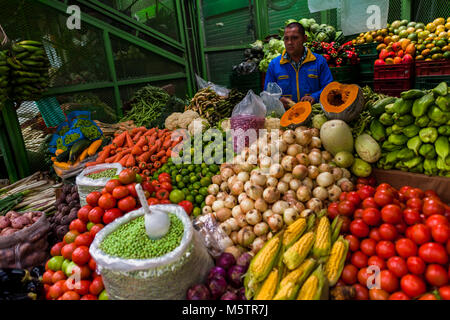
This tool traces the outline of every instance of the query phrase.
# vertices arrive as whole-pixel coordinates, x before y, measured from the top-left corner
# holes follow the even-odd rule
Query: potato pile
[[[36,222],[42,216],[43,212],[29,212],[22,214],[14,211],[10,211],[4,216],[0,216],[0,236],[7,236],[30,226]]]

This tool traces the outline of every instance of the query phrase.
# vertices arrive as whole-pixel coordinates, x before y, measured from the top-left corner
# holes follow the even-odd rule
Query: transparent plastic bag
[[[118,163],[108,163],[106,164],[101,164],[93,166],[88,167],[81,172],[76,178],[76,184],[77,184],[80,201],[80,205],[82,206],[86,205],[86,197],[90,192],[97,191],[101,191],[104,187],[108,181],[113,179],[109,177],[107,178],[91,179],[86,175],[93,173],[97,171],[101,171],[109,169],[116,169],[116,175],[118,175],[123,169],[122,165]]]
[[[219,224],[216,220],[212,214],[209,214],[200,216],[193,221],[194,228],[198,231],[202,238],[203,242],[208,250],[209,254],[215,258],[219,257],[224,250],[228,247],[233,245],[231,238],[221,229]]]
[[[209,87],[220,96],[224,97],[228,97],[230,90],[226,88],[215,84],[209,81],[205,81],[204,79],[200,77],[196,74],[195,76],[199,90],[204,88]]]
[[[389,7],[389,0],[341,0],[341,28],[345,36],[349,35],[358,34],[362,32],[379,30],[386,27],[387,23]]]
[[[266,116],[272,116],[280,118],[284,114],[285,110],[283,103],[279,100],[282,94],[282,90],[280,86],[274,82],[270,82],[267,86],[267,90],[260,93],[261,98],[266,107]]]
[[[191,285],[201,283],[205,280],[210,269],[214,264],[198,233],[193,227],[190,219],[182,207],[175,205],[153,205],[151,210],[159,210],[175,214],[182,222],[184,226],[184,233],[180,244],[175,250],[157,258],[149,259],[125,259],[108,255],[99,249],[104,238],[120,226],[136,218],[145,214],[142,208],[131,212],[104,227],[96,236],[89,250],[91,255],[96,262],[98,271],[101,275],[110,300],[178,300],[186,298],[186,292]]]
[[[340,0],[308,0],[308,7],[310,12],[313,13],[326,10],[334,9],[339,7],[339,4]]]

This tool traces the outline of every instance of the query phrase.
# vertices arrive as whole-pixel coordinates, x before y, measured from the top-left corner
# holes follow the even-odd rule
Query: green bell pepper
[[[443,96],[447,95],[447,93],[448,87],[446,82],[440,82],[436,87],[432,89],[432,93],[437,96]]]
[[[427,112],[429,106],[433,104],[435,100],[432,92],[431,92],[414,101],[412,109],[412,115],[417,118],[423,115]]]
[[[434,146],[435,146],[436,153],[443,159],[447,159],[446,158],[448,154],[449,156],[450,146],[448,139],[446,137],[440,136],[435,142]]]
[[[427,113],[428,116],[431,120],[440,125],[446,123],[448,119],[446,114],[438,107],[434,105],[430,107]]]
[[[401,146],[407,143],[408,139],[405,135],[401,134],[391,134],[388,138],[388,142],[390,142],[396,145]]]
[[[377,119],[373,119],[371,122],[369,129],[370,133],[371,136],[377,141],[382,141],[385,139],[386,135],[386,131],[384,127]]]
[[[391,114],[389,114],[385,112],[380,116],[379,121],[385,126],[389,126],[393,124],[394,122]]]
[[[424,164],[423,162],[424,172],[427,175],[437,175],[437,171],[438,172],[436,160],[432,159],[425,159]]]
[[[417,155],[418,155],[419,149],[422,144],[422,142],[419,136],[416,136],[408,140],[407,145],[407,147],[411,150]]]
[[[395,150],[386,154],[386,157],[385,164],[394,164],[397,160],[398,152],[399,154],[400,150]]]
[[[423,164],[421,161],[418,165],[410,169],[409,171],[413,173],[423,173]],[[422,159],[421,160],[422,162]]]
[[[391,103],[385,106],[385,112],[389,114],[391,114],[395,113],[394,108],[394,104],[396,103]]]
[[[431,144],[423,144],[419,149],[419,154],[423,156],[424,158],[429,159],[434,159],[436,156],[436,152],[433,145]]]
[[[436,140],[438,136],[438,133],[436,128],[430,127],[426,127],[428,128],[424,128],[419,131],[419,136],[423,143],[434,143]]]
[[[415,157],[407,161],[404,161],[403,164],[409,169],[411,169],[416,166],[423,161],[421,157]]]
[[[398,98],[395,102],[392,108],[393,111],[401,116],[401,115],[405,115],[411,112],[413,103],[415,101],[411,100],[405,100],[401,98]]]
[[[400,125],[398,126],[404,127],[414,123],[415,120],[414,117],[409,114],[405,114],[407,115],[403,115],[397,118],[393,117],[395,121],[395,124]]]
[[[418,126],[424,128],[422,127],[427,127],[430,120],[427,115],[423,115],[417,118],[416,117],[415,124]]]
[[[404,128],[403,129],[402,133],[409,138],[411,138],[418,135],[420,129],[421,128],[414,124],[412,124]]]
[[[395,124],[392,125],[391,128],[393,134],[402,134],[404,128],[395,123]]]
[[[412,90],[405,91],[400,94],[400,97],[404,100],[414,100],[422,97],[425,93],[424,91],[417,89],[410,89]]]
[[[415,155],[414,151],[413,151],[408,148],[402,148],[399,152],[398,150],[397,159],[404,161],[406,161],[412,159]]]
[[[384,141],[382,145],[382,149],[388,151],[400,150],[401,148],[401,146],[396,145],[386,140],[387,141]]]
[[[441,96],[439,96],[437,97],[435,102],[438,107],[442,110],[448,112],[450,111],[450,95],[446,95],[445,97]]]
[[[445,126],[440,126],[438,129],[438,131],[439,135],[450,136],[450,125],[443,125]]]
[[[388,136],[392,134],[392,127],[387,127],[386,130],[386,136]]]

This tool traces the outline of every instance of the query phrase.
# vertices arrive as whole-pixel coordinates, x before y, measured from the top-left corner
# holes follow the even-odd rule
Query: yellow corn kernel
[[[254,283],[255,282],[260,282],[264,280],[272,269],[274,262],[281,247],[281,234],[270,239],[256,255],[252,260],[249,267],[249,273]]]
[[[328,255],[330,251],[331,247],[331,229],[329,220],[327,216],[323,216],[319,221],[316,232],[316,237],[313,249],[313,257],[318,258]]]
[[[348,242],[341,235],[336,242],[332,246],[330,255],[325,265],[325,275],[329,282],[330,287],[336,284],[342,272],[344,266],[347,253],[348,249]]]
[[[277,293],[273,298],[273,300],[293,300],[295,297],[297,293],[300,286],[299,285],[294,283],[295,282],[288,282],[281,286]]]
[[[301,288],[299,293],[297,297],[297,300],[317,300],[317,293],[319,286],[319,280],[317,276],[313,275],[311,275],[306,281],[302,287]]]
[[[313,232],[309,232],[305,234],[284,253],[283,257],[283,261],[288,269],[292,270],[298,267],[302,263],[309,253],[314,243],[315,234]]]
[[[306,220],[305,218],[300,218],[286,228],[283,239],[283,245],[287,247],[291,246],[294,243],[300,238],[306,229],[307,225]]]
[[[261,288],[254,298],[254,300],[272,300],[273,297],[276,291],[277,286],[278,282],[278,270],[274,269],[269,275],[264,282]]]
[[[303,283],[312,271],[316,264],[316,261],[312,258],[305,260],[298,268],[292,271],[283,278],[280,283],[280,287],[284,287],[283,286],[290,282],[297,284],[303,284]]]

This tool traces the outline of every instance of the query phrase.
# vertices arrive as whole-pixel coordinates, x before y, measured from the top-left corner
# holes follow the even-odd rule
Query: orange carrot
[[[144,133],[148,130],[145,127],[141,126],[142,127],[137,127],[132,129],[131,131],[131,135],[135,136],[136,134],[140,133],[138,132]]]
[[[149,151],[150,155],[154,154],[157,150],[156,145],[154,145],[150,147],[148,153]]]
[[[155,134],[151,136],[150,137],[148,141],[149,145],[153,145],[156,141],[157,139],[157,135]]]
[[[119,162],[124,168],[126,165],[126,163],[128,159],[131,155],[127,155],[123,157]]]
[[[103,148],[103,149],[98,155],[98,156],[96,160],[97,163],[104,163],[105,161],[109,156],[111,148],[111,145],[108,145]]]
[[[159,159],[160,158],[164,156],[165,156],[166,152],[165,150],[163,150],[159,151],[156,155]]]
[[[139,162],[144,162],[146,163],[150,159],[151,153],[148,151],[149,152],[145,152],[140,155],[137,159]]]
[[[133,155],[129,155],[125,165],[127,167],[131,167],[135,166],[136,163],[135,158]]]
[[[172,151],[169,147],[169,149],[167,149],[166,154],[166,156],[171,157],[172,155]]]
[[[117,155],[116,154],[112,156],[106,159],[105,158],[105,163],[113,163]]]
[[[143,133],[142,131],[138,131],[134,136],[133,138],[133,142],[137,142],[142,135]]]
[[[146,133],[145,131],[144,136],[150,136],[152,135],[156,132],[156,128],[153,128],[149,129]]]
[[[145,152],[149,150],[149,149],[148,145],[144,145],[142,148],[142,151]]]
[[[115,138],[114,139],[112,142],[117,146],[120,147],[122,147],[125,141],[126,136],[126,132],[124,131]]]
[[[160,162],[164,164],[165,163],[166,163],[168,158],[166,155],[162,157],[160,161]]]
[[[129,133],[126,130],[125,135],[126,143],[129,148],[132,148],[134,145],[133,141]]]
[[[131,154],[134,155],[139,155],[143,153],[142,149],[138,146],[134,146],[131,151]]]
[[[148,143],[147,141],[147,137],[143,136],[142,136],[136,144],[136,146],[140,147],[141,148]]]
[[[170,139],[170,138],[167,140],[165,140],[162,146],[162,148],[166,150],[167,149],[171,146],[172,142]]]
[[[159,151],[161,147],[162,143],[162,141],[161,140],[157,140],[155,143],[156,147],[156,150]]]

